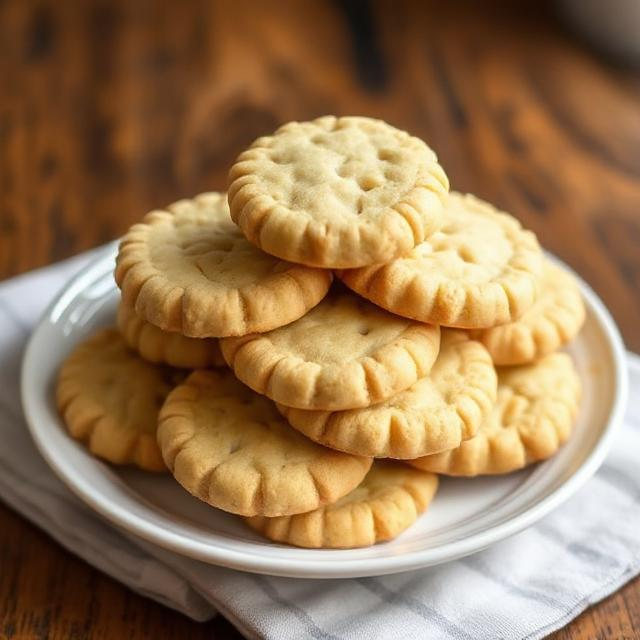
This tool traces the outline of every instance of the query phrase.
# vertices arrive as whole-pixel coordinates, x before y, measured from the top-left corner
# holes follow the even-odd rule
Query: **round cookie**
[[[279,516],[309,511],[337,500],[357,486],[371,467],[371,459],[332,451],[308,440],[291,428],[277,412],[272,402],[256,394],[241,383],[228,371],[201,371],[193,373],[169,395],[161,411],[158,430],[158,440],[164,459],[177,481],[190,493],[213,506],[230,512],[248,516],[256,515]]]
[[[564,353],[555,353],[546,356],[534,363],[517,367],[498,368],[499,385],[497,402],[493,411],[476,436],[452,450],[410,461],[412,465],[423,470],[454,476],[471,476],[508,473],[522,468],[532,463],[551,457],[569,437],[579,406],[581,384],[570,357]]]
[[[335,503],[307,513],[276,518],[258,517],[246,518],[246,522],[255,530],[271,540],[308,548],[351,548],[368,546],[394,538],[408,528],[430,504],[438,488],[438,479],[435,474],[419,471],[397,462],[389,461],[376,461],[367,475],[358,487]]]
[[[124,340],[114,328],[101,331],[79,345],[64,362],[59,373],[56,391],[57,406],[71,436],[86,443],[93,454],[119,465],[132,464],[149,471],[166,470],[156,439],[158,411],[168,393],[181,380],[181,373],[172,369],[147,363],[129,350]]]
[[[200,338],[244,335],[249,333],[267,331],[296,320],[319,302],[327,293],[332,277],[331,272],[287,263],[261,252],[248,242],[230,219],[225,195],[216,193],[207,193],[190,200],[177,201],[165,211],[153,211],[146,216],[142,223],[134,225],[122,240],[116,263],[115,277],[127,305],[134,308],[139,316],[163,330]]]
[[[569,272],[549,261],[545,261],[536,300],[532,307],[517,321],[472,333],[473,337],[483,343],[491,355],[496,365],[515,365],[528,363],[557,350],[576,336],[584,323],[585,315],[585,308],[577,281]]]
[[[534,303],[538,276],[542,269],[543,256],[534,233],[523,230],[517,220],[473,196],[450,193],[444,227],[406,255],[387,264],[344,271],[338,275],[348,287],[385,309],[403,316],[434,324],[462,328],[485,328],[517,320]]]
[[[239,379],[256,391],[286,405],[304,409],[341,410],[368,406],[382,401],[407,388],[430,371],[439,349],[440,331],[438,327],[412,321],[389,313],[346,291],[329,295],[305,316],[290,324],[267,333],[221,340],[221,346],[225,358]]]
[[[174,367],[192,369],[226,366],[221,352],[218,339],[212,338],[189,338],[178,333],[164,331],[141,318],[122,300],[117,310],[117,325],[128,346],[135,351],[144,359],[149,362],[169,365]]]
[[[386,262],[407,252],[434,232],[442,224],[443,202],[448,191],[448,181],[433,152],[423,141],[382,121],[364,117],[344,117],[327,116],[308,122],[291,122],[281,127],[271,136],[262,137],[238,157],[229,174],[229,200],[231,215],[249,240],[268,253],[297,263],[330,268],[347,268]]]
[[[443,330],[439,355],[429,375],[418,380],[412,387],[377,405],[365,408],[339,412],[309,411],[294,409],[278,404],[278,409],[294,427],[311,439],[326,446],[347,452],[376,457],[409,459],[453,448],[474,435],[490,413],[496,396],[497,378],[490,356],[480,343],[469,339],[468,335],[461,331]]]

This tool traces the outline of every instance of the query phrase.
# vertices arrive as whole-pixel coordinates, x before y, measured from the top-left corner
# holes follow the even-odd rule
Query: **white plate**
[[[325,578],[370,576],[405,571],[442,563],[478,551],[534,523],[573,494],[600,466],[608,449],[616,425],[620,422],[628,391],[623,345],[614,323],[598,297],[585,283],[581,284],[587,307],[587,319],[584,329],[569,350],[574,357],[584,386],[583,400],[574,436],[553,459],[524,471],[504,477],[488,477],[469,480],[442,478],[441,489],[427,514],[395,541],[357,550],[307,550],[270,543],[248,529],[238,517],[211,508],[186,493],[169,475],[160,476],[130,469],[119,469],[100,462],[67,435],[53,404],[53,387],[58,366],[75,345],[101,326],[113,323],[118,294],[112,275],[116,245],[112,245],[70,283],[43,316],[30,341],[24,359],[22,379],[22,399],[28,423],[37,446],[54,471],[87,504],[116,525],[162,547],[213,564],[249,571],[283,576]]]

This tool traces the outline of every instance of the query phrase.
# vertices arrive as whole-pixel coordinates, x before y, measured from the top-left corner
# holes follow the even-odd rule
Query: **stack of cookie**
[[[248,524],[273,540],[308,547],[358,547],[393,538],[417,519],[435,496],[439,474],[466,476],[507,473],[551,456],[569,436],[579,404],[580,382],[568,355],[556,351],[578,334],[585,315],[577,284],[570,274],[545,260],[535,237],[510,216],[473,197],[449,192],[447,177],[426,143],[375,119],[326,117],[310,122],[289,124],[255,142],[231,167],[228,194],[207,193],[150,213],[127,233],[120,246],[114,277],[122,292],[116,329],[106,329],[79,346],[62,366],[57,389],[58,406],[72,436],[86,442],[93,453],[117,464],[134,464],[149,470],[168,469],[185,489],[210,505],[246,517]]]

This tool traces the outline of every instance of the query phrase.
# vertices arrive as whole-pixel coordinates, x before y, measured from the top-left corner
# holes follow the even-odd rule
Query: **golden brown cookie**
[[[553,353],[531,364],[498,369],[499,382],[497,402],[493,412],[481,427],[476,436],[452,450],[410,461],[412,465],[424,470],[455,476],[471,476],[508,473],[552,456],[569,437],[579,406],[581,384],[570,357],[564,353]]]
[[[158,438],[164,459],[178,482],[189,492],[213,506],[236,514],[276,516],[305,512],[336,501],[357,486],[366,474],[371,464],[371,459],[332,451],[308,440],[291,428],[276,410],[272,402],[243,385],[228,371],[203,371],[193,372],[185,382],[171,393],[161,411]]]
[[[256,391],[284,404],[304,409],[338,410],[369,406],[382,401],[407,388],[430,371],[439,349],[440,331],[438,327],[412,321],[389,313],[346,291],[332,293],[307,314],[295,322],[267,333],[226,339],[220,342],[225,357],[239,379]]]
[[[528,363],[557,350],[576,336],[584,323],[585,315],[585,308],[577,281],[569,272],[549,261],[545,261],[536,301],[530,309],[517,321],[472,333],[473,337],[481,341],[489,351],[496,365],[514,365]]]
[[[140,317],[122,300],[118,307],[117,318],[117,325],[128,346],[135,351],[144,359],[149,362],[168,365],[180,368],[194,369],[225,366],[225,362],[220,350],[218,338],[190,338],[174,332],[163,331]]]
[[[370,456],[409,459],[458,446],[460,442],[474,436],[481,424],[491,412],[496,395],[497,379],[490,356],[480,343],[469,339],[468,335],[461,331],[443,330],[439,355],[429,374],[415,383],[412,387],[381,403],[367,408],[336,412],[299,410],[277,404],[278,409],[294,427],[311,439],[326,446],[347,452]]]
[[[268,253],[293,262],[315,266],[334,268],[355,267],[385,262],[405,253],[433,233],[442,223],[443,201],[448,190],[448,181],[433,152],[424,142],[379,120],[363,117],[342,117],[327,116],[308,122],[289,122],[270,136],[262,137],[238,157],[229,174],[229,200],[232,217],[250,241]]]
[[[190,200],[180,200],[164,210],[149,213],[142,223],[134,225],[122,240],[116,264],[115,276],[126,304],[134,308],[138,315],[163,330],[197,338],[244,335],[248,333],[267,331],[296,320],[319,302],[327,293],[332,277],[328,271],[286,263],[260,251],[247,241],[230,219],[225,194],[207,193]]]
[[[535,301],[537,280],[541,272],[543,257],[535,235],[523,229],[517,220],[473,196],[450,193],[443,227],[407,254],[387,264],[344,271],[338,274],[348,287],[380,306],[394,313],[428,323],[463,328],[485,328],[513,321],[522,316]]]
[[[166,470],[156,440],[158,411],[168,393],[183,377],[178,371],[146,362],[128,349],[123,339],[115,329],[104,329],[80,344],[63,363],[57,380],[56,398],[58,409],[72,437],[86,443],[93,454],[119,465],[132,464],[149,471]]]
[[[261,517],[246,518],[246,522],[255,530],[271,540],[308,548],[349,548],[369,546],[396,537],[417,520],[418,516],[426,510],[435,495],[439,481],[435,474],[419,471],[399,462],[389,461],[376,461],[367,475],[358,487],[335,503],[321,507],[311,512],[275,518]]]

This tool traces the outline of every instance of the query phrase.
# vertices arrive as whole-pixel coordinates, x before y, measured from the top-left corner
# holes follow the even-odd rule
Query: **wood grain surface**
[[[473,192],[516,214],[550,249],[578,270],[606,301],[631,348],[640,351],[640,76],[601,59],[557,22],[551,7],[542,2],[275,2],[217,1],[165,2],[0,0],[0,279],[52,262],[117,237],[151,208],[206,190],[224,188],[227,168],[236,154],[256,137],[287,121],[327,113],[379,116],[426,139],[438,153],[456,189]],[[0,638],[237,638],[237,633],[223,619],[200,625],[130,592],[66,552],[21,518],[0,506]],[[636,580],[555,635],[560,640],[640,638],[640,581]]]

